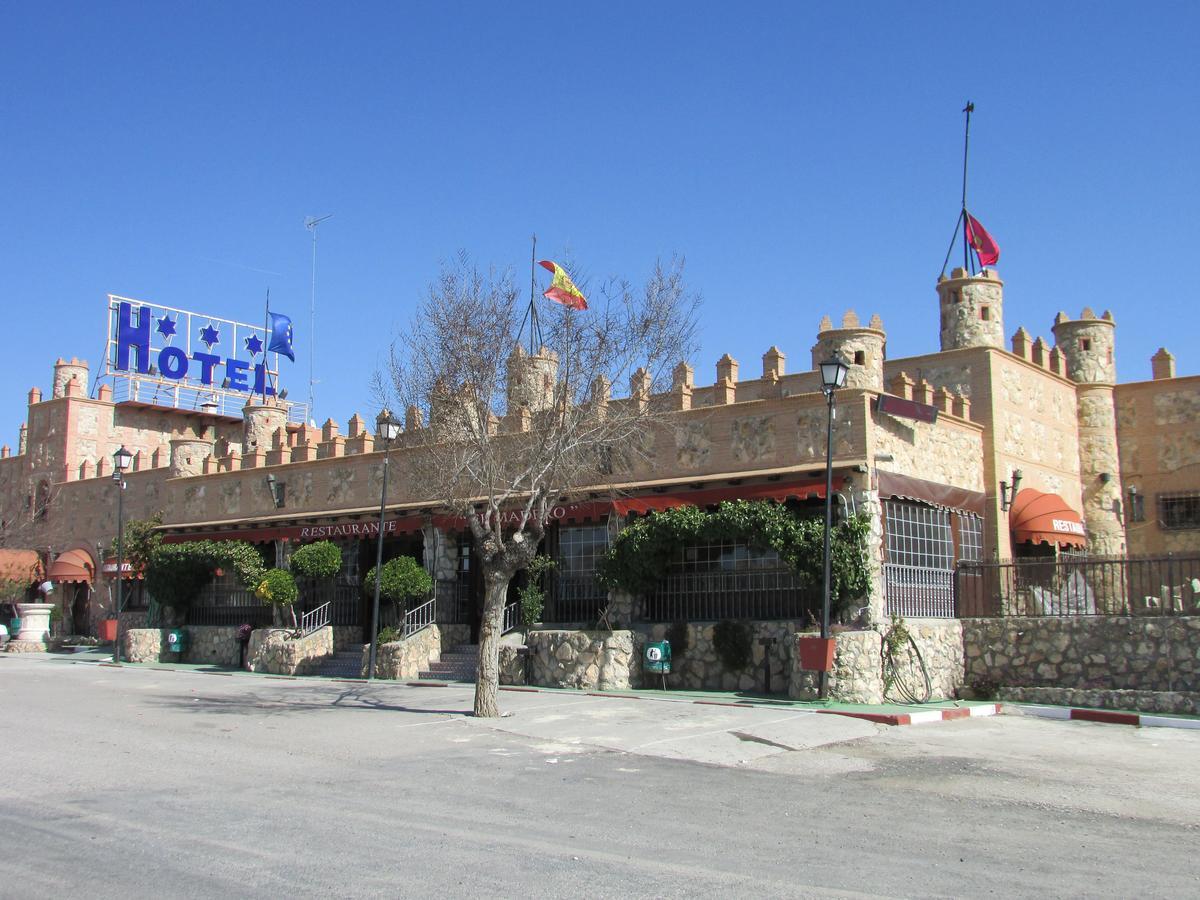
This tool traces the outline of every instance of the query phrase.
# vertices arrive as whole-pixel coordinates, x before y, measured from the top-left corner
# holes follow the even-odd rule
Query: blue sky
[[[1198,128],[1197,4],[1002,4],[990,12],[957,4],[606,3],[600,4],[8,4],[0,17],[1,173],[0,252],[9,300],[0,439],[14,445],[29,386],[48,387],[54,357],[76,355],[100,364],[107,292],[258,322],[265,292],[296,320],[298,363],[285,365],[284,382],[298,398],[308,391],[310,239],[304,216],[333,213],[321,228],[315,354],[317,419],[373,415],[368,378],[443,260],[462,250],[528,278],[529,234],[539,234],[539,255],[572,255],[592,276],[645,274],[657,256],[686,255],[691,284],[705,295],[697,381],[710,382],[718,356],[730,351],[752,377],[771,343],[787,353],[789,372],[805,368],[821,315],[882,315],[894,358],[937,349],[936,281],[959,207],[963,102],[973,100],[970,207],[1001,243],[1008,335],[1021,325],[1048,338],[1055,311],[1113,310],[1121,381],[1149,378],[1149,356],[1164,344],[1176,354],[1181,375],[1200,372],[1195,287]]]

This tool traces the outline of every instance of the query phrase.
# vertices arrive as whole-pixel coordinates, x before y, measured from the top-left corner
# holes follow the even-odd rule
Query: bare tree
[[[579,311],[539,299],[540,339],[527,349],[519,338],[528,334],[527,308],[510,273],[482,272],[462,253],[454,264],[445,266],[414,315],[410,330],[394,342],[386,371],[377,377],[378,392],[406,409],[409,428],[405,438],[415,475],[430,498],[465,519],[480,561],[485,592],[474,712],[480,716],[498,716],[499,642],[509,581],[534,558],[554,504],[608,486],[635,464],[653,419],[665,413],[663,398],[674,366],[692,353],[699,298],[685,286],[682,259],[656,265],[643,286],[636,288],[623,279],[610,279],[591,292],[589,309]],[[613,397],[614,384],[624,396]]]

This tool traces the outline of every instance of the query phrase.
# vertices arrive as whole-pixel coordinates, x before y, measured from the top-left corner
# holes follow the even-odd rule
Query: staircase
[[[440,660],[430,663],[428,669],[420,671],[419,678],[423,680],[475,682],[478,663],[478,644],[462,644],[447,652],[441,654]]]
[[[339,678],[363,678],[363,648],[365,644],[359,644],[349,644],[336,651],[332,657],[324,661],[321,666],[314,674],[319,676]]]

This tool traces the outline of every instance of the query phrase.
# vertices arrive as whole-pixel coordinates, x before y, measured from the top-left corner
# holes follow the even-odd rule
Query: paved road
[[[0,656],[0,747],[8,776],[0,787],[0,829],[5,855],[0,897],[53,897],[466,896],[536,897],[1200,896],[1200,733],[1038,720],[1012,716],[891,729],[838,717],[554,694],[505,693],[506,719],[471,720],[469,689],[339,684],[75,665],[49,658]]]

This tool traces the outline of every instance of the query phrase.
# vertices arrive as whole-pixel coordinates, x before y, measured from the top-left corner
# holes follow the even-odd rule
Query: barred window
[[[1200,491],[1189,491],[1157,494],[1159,525],[1165,530],[1200,529]]]
[[[774,570],[783,566],[776,551],[751,547],[745,544],[733,542],[718,542],[713,544],[692,545],[682,548],[678,556],[671,563],[669,569],[671,573],[684,573],[761,570]]]
[[[609,532],[606,524],[593,525],[562,527],[558,530],[558,551],[557,556],[558,570],[562,575],[570,577],[594,574],[598,560],[606,553],[609,543]]]
[[[968,561],[980,560],[982,556],[982,517],[969,513],[956,512],[959,532],[959,544],[958,559]]]
[[[938,569],[952,569],[954,562],[954,543],[950,523],[950,514],[948,510],[908,501],[889,500],[884,503],[886,520],[888,561],[893,564]]]

